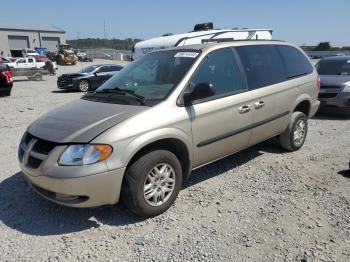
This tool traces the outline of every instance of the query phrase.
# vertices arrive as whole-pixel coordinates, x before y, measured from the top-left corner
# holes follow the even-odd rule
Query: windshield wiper
[[[140,104],[145,105],[145,98],[143,96],[136,94],[135,93],[133,90],[127,90],[118,88],[120,87],[116,87],[111,89],[108,88],[94,91],[96,92],[94,93],[116,93],[124,95],[129,95],[135,98]]]

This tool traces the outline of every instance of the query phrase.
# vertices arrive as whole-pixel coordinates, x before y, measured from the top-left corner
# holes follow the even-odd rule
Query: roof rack
[[[278,40],[272,39],[271,40],[265,39],[242,39],[226,38],[218,38],[216,39],[202,39],[201,42],[204,43],[217,43],[224,42],[241,41],[271,41],[286,42],[282,40]]]

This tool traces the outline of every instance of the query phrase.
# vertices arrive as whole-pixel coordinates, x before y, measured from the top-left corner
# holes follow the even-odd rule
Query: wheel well
[[[303,112],[308,118],[310,111],[310,107],[311,105],[309,101],[305,100],[301,102],[300,102],[295,108],[293,112],[299,111],[297,112]]]
[[[129,166],[142,156],[152,151],[159,149],[167,150],[175,154],[176,156],[179,160],[181,164],[183,173],[183,177],[184,179],[188,178],[188,177],[190,173],[190,166],[189,153],[186,145],[181,141],[177,139],[170,138],[168,139],[164,139],[153,142],[147,145],[138,151],[132,158],[129,162],[128,165]]]

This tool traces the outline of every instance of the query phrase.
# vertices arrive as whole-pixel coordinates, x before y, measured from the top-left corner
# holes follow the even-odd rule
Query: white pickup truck
[[[45,62],[37,62],[35,58],[33,57],[22,57],[24,58],[19,58],[13,62],[7,64],[10,68],[17,69],[27,69],[38,68],[36,69],[42,68],[45,66]],[[56,68],[57,70],[57,66],[56,62],[52,62],[55,70]]]

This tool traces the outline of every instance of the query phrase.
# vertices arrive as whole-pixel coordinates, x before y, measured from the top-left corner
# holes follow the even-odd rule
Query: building
[[[27,48],[33,49],[37,47],[44,47],[51,51],[55,52],[58,50],[59,44],[65,44],[65,31],[61,29],[54,26],[42,25],[20,25],[5,23],[0,23],[0,51],[4,51],[4,56],[9,56],[18,57],[22,56],[22,49]]]

